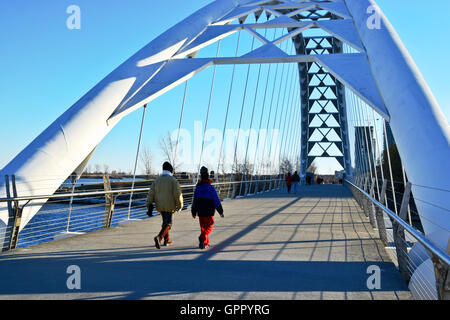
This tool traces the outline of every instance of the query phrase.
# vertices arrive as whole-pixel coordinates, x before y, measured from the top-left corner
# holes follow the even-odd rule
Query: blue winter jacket
[[[209,182],[205,181],[200,181],[197,185],[195,189],[193,202],[191,210],[193,216],[205,217],[209,217],[214,216],[216,209],[222,216],[223,212],[223,209],[219,198],[215,189]]]

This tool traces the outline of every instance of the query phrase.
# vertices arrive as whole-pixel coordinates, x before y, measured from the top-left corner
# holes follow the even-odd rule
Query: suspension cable
[[[288,138],[290,135],[292,125],[293,117],[293,113],[294,109],[292,103],[294,86],[296,78],[294,75],[293,79],[294,78],[291,84],[288,100],[287,104],[290,109],[289,110],[289,117],[285,138],[282,139],[284,140],[286,139],[282,153],[285,157],[286,155],[286,149],[288,144],[287,142]]]
[[[284,74],[285,68],[285,64],[283,64],[282,67],[282,71],[280,79],[280,85],[278,91],[275,114],[272,126],[272,128],[270,140],[270,145],[269,150],[268,152],[270,161],[272,160],[271,157],[272,157],[276,158],[272,155],[272,151],[274,136],[275,128],[278,117],[279,103],[280,98],[281,94],[281,88],[283,81]],[[273,180],[275,175],[271,175],[271,180]],[[272,172],[275,174],[275,168]],[[275,163],[275,158],[274,161],[273,163]]]
[[[235,179],[233,177],[235,170],[236,172],[237,152],[237,147],[239,140],[241,127],[242,123],[243,113],[245,105],[246,97],[247,93],[249,76],[251,67],[250,63],[248,66],[245,85],[244,89],[244,93],[242,103],[240,115],[239,126],[234,151],[234,157],[232,169],[232,174],[231,179]],[[252,40],[251,51],[253,51],[255,40],[254,36]]]
[[[361,156],[363,159],[366,166],[366,170],[365,173],[366,175],[371,177],[372,179],[372,171],[370,163],[370,158],[368,154],[369,150],[368,147],[367,138],[367,134],[365,124],[362,119],[361,114],[361,108],[358,102],[358,99],[355,94],[353,94],[353,98],[355,102],[355,112],[358,123],[362,132],[360,132],[361,140]]]
[[[253,125],[255,111],[257,100],[260,81],[261,72],[262,68],[262,64],[259,64],[257,80],[255,92],[251,117],[250,124],[249,134],[247,138],[247,142],[243,166],[244,172],[242,172],[241,177],[241,182],[240,186],[239,195],[241,195],[242,189],[242,182],[244,181],[244,177],[245,175],[245,180],[247,180],[247,172],[249,169],[249,164],[247,163],[248,159],[248,153],[251,136],[251,132]],[[270,69],[271,65],[269,65],[269,72],[270,74]]]
[[[173,162],[174,167],[176,167],[176,160],[178,149],[180,134],[181,128],[184,112],[185,105],[187,93],[188,85],[188,81],[189,81],[188,79],[185,83],[185,86],[183,100],[180,114],[179,125],[178,127],[177,138],[174,153],[172,156]]]
[[[376,164],[375,149],[373,143],[373,135],[370,126],[369,117],[368,106],[365,102],[367,120],[368,124],[370,141],[370,145],[372,153],[373,162],[376,185],[377,190],[378,200],[380,199],[380,192]]]
[[[297,77],[295,77],[294,88],[295,91],[292,103],[293,104],[294,112],[295,112],[293,120],[293,126],[289,142],[290,147],[291,145],[290,155],[289,155],[292,161],[292,163],[296,163],[294,158],[295,154],[294,150],[296,149],[291,146],[297,141],[298,137],[298,125],[299,119],[301,115],[301,110],[298,105],[298,99],[300,90],[299,89],[295,90],[299,82]]]
[[[267,144],[267,137],[269,134],[269,126],[272,115],[273,104],[275,93],[275,89],[276,83],[278,76],[279,65],[277,64],[275,75],[274,79],[272,92],[270,106],[269,111],[269,115],[267,120],[266,129],[266,134],[264,138],[263,148],[262,155],[262,161],[261,163],[263,167],[263,171],[265,176],[264,181],[267,181],[266,180],[266,170],[264,170],[265,165],[264,162],[264,157]],[[264,190],[265,188],[266,183],[264,182]]]
[[[288,118],[289,110],[288,111],[289,105],[289,98],[291,95],[293,84],[294,82],[291,80],[294,78],[294,74],[291,70],[291,66],[294,64],[290,64],[289,69],[289,74],[290,78],[288,83],[290,83],[290,86],[289,84],[285,86],[285,90],[283,100],[283,106],[284,104],[283,110],[285,110],[284,115],[282,134],[279,157],[279,162],[281,165],[282,161],[282,158],[284,153],[286,142],[286,130]],[[286,100],[287,89],[288,85],[290,87],[289,90],[288,99]],[[283,177],[283,175],[280,175],[280,182]],[[281,117],[280,120],[281,122]]]
[[[372,162],[370,158],[370,151],[371,151],[368,140],[368,136],[367,131],[370,131],[370,127],[365,123],[365,119],[363,116],[363,112],[361,102],[359,98],[355,96],[357,100],[358,106],[358,114],[361,120],[361,122],[363,126],[366,155],[367,156],[367,160],[370,172],[370,185],[372,185],[373,181],[373,176],[374,178],[372,167]]]
[[[286,107],[285,100],[287,91],[287,87],[288,87],[290,82],[293,75],[291,71],[293,64],[289,64],[288,69],[286,75],[286,80],[284,83],[284,91],[282,105],[282,109],[280,115],[278,126],[278,127],[280,131],[284,131],[284,127],[286,122],[287,112],[285,112],[285,105]],[[279,152],[278,161],[279,167],[281,164],[281,151],[283,147],[283,138],[284,132],[280,135],[279,136],[275,149]],[[279,183],[281,183],[282,175],[280,172]],[[282,121],[283,123],[283,130],[281,130],[282,125]],[[283,115],[285,120],[284,123],[283,121]],[[280,141],[281,139],[281,143],[280,145]]]
[[[394,181],[393,175],[392,168],[390,153],[390,147],[388,141],[387,135],[386,120],[383,121],[384,127],[384,133],[385,137],[386,149],[387,154],[388,162],[391,184],[395,212],[398,216],[397,202],[396,199]]]
[[[221,146],[220,149],[218,163],[217,171],[215,172],[219,173],[220,168],[220,164],[222,156],[226,129],[227,128],[229,112],[231,101],[232,92],[233,88],[235,73],[236,68],[236,64],[233,64],[232,76],[231,79],[229,92],[226,112],[223,129],[222,134]],[[238,38],[236,47],[235,58],[236,56],[237,58],[239,49],[241,33],[242,30],[239,30]]]
[[[372,109],[373,120],[374,122],[375,133],[378,151],[381,152],[382,149],[381,148],[378,130],[376,121],[377,122],[374,109]],[[384,183],[385,178],[384,175],[384,171],[383,162],[381,158],[381,154],[380,152],[379,157],[380,161],[381,175],[383,183]],[[384,197],[385,199],[385,205],[387,204],[386,197]]]
[[[211,106],[213,95],[215,81],[216,75],[217,66],[215,63],[214,68],[211,86],[209,99],[206,118],[205,123],[203,134],[201,150],[199,161],[198,169],[197,172],[197,176],[199,173],[203,155],[205,141],[206,133],[208,127],[208,123],[209,119]],[[220,39],[217,46],[216,59],[219,55],[221,41]]]
[[[360,180],[360,187],[364,186],[362,180],[365,174],[367,174],[368,170],[366,160],[363,154],[364,147],[363,146],[363,134],[360,130],[356,130],[357,128],[361,129],[359,119],[357,116],[357,109],[355,97],[353,92],[350,92],[351,101],[352,109],[353,119],[355,126],[355,136],[356,144],[358,149],[357,153],[359,161]]]
[[[296,121],[294,137],[294,148],[292,148],[292,153],[291,155],[294,166],[294,171],[300,172],[299,163],[299,150],[301,142],[301,114],[302,116],[301,104],[299,104],[299,99],[300,91],[300,87],[296,95],[295,100],[294,102],[297,109],[298,109],[298,113]]]
[[[145,119],[147,104],[143,106],[143,113],[141,123],[139,138],[137,149],[135,162],[134,169],[132,184],[129,202],[128,211],[128,220],[130,220],[131,209],[132,203],[133,191],[135,184],[137,166],[140,152],[141,141]]]

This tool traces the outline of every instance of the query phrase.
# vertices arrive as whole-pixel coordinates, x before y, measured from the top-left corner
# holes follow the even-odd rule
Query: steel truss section
[[[308,169],[316,158],[335,158],[349,176],[351,172],[351,161],[349,148],[348,129],[346,111],[345,88],[337,79],[320,64],[316,62],[298,63],[299,68],[301,87],[302,116],[301,123],[302,128],[301,151],[301,166],[300,171],[303,184]],[[298,55],[309,55],[342,54],[343,50],[342,42],[333,37],[327,36],[306,37],[301,34],[293,39]],[[332,19],[337,17],[329,12],[322,14],[318,13],[313,9],[306,15],[307,19],[315,20],[328,18]]]

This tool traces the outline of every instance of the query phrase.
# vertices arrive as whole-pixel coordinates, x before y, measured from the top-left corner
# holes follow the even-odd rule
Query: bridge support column
[[[115,202],[116,198],[113,194],[106,194],[105,197],[105,212],[102,226],[104,229],[109,228],[111,227],[112,219],[115,206]],[[109,175],[105,175],[103,176],[104,186],[104,190],[106,191],[110,191],[112,190],[110,182]]]
[[[364,212],[367,218],[369,215],[369,210],[370,202],[363,194],[362,197],[362,207]],[[369,178],[367,177],[366,176],[363,191],[364,191],[369,193],[370,191],[369,183]]]
[[[450,270],[449,266],[444,263],[439,259],[433,256],[432,262],[433,260],[435,274],[437,282],[438,291],[440,300],[450,300]],[[447,248],[446,252],[450,255],[450,239],[449,239]]]
[[[383,211],[378,205],[375,209],[375,214],[377,225],[378,231],[380,238],[386,247],[388,245],[388,241],[385,224]],[[381,193],[380,198],[380,203],[384,204],[385,200],[386,193],[387,187],[387,181],[388,180],[384,179]]]
[[[369,219],[370,223],[374,229],[375,227],[376,229],[375,212],[375,207],[373,203],[368,198],[367,201],[367,212]],[[372,178],[371,188],[370,189],[370,193],[369,193],[373,198],[374,196],[374,192],[375,182]]]
[[[398,261],[399,270],[403,277],[405,281],[409,282],[411,275],[409,269],[409,265],[408,246],[406,240],[404,228],[396,222],[393,222],[393,232],[394,240],[396,248],[396,252]],[[405,191],[403,197],[400,211],[399,216],[402,220],[407,221],[407,210],[410,198],[411,187],[411,183],[408,182],[405,187]]]
[[[18,200],[13,202],[9,201],[8,206],[9,218],[5,233],[5,238],[2,252],[15,249],[17,245],[22,217],[23,207],[20,207]],[[11,199],[11,186],[12,188],[12,196],[17,198],[17,190],[16,186],[15,175],[11,175],[11,179],[12,187],[10,184],[9,177],[7,174],[5,177],[6,189],[7,197]]]
[[[298,63],[298,69],[300,82],[301,104],[301,143],[300,174],[303,181],[309,168],[316,158],[335,158],[346,172],[350,176],[351,168],[345,92],[345,86],[319,63],[315,62]],[[302,55],[343,54],[343,43],[334,37],[324,36],[314,36],[310,37],[300,34],[293,39],[297,54]],[[330,153],[329,149],[331,145],[338,150]],[[339,141],[333,138],[333,134],[339,136]],[[322,135],[321,141],[317,139],[317,135]],[[340,125],[336,127],[333,122]],[[328,148],[323,146],[329,144]]]

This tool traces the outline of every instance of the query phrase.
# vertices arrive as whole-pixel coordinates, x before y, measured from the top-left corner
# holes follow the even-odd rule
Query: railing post
[[[246,179],[246,175],[245,173],[245,177],[243,173],[241,179],[240,183],[239,192],[239,196],[241,196],[242,192],[242,187],[243,183]],[[246,193],[245,186],[244,187],[244,194]]]
[[[367,198],[366,201],[367,203],[368,215],[370,223],[374,229],[375,227],[376,229],[376,224],[374,214],[375,216],[375,208],[371,200]],[[373,178],[372,179],[372,183],[371,185],[369,194],[373,197],[374,197],[375,189],[374,191],[375,183],[375,182]]]
[[[439,259],[433,255],[432,261],[433,261],[437,287],[440,300],[450,300],[450,271],[449,266],[444,263]],[[450,255],[450,239],[449,239],[446,252]]]
[[[388,241],[386,229],[385,224],[383,211],[380,207],[376,206],[375,211],[377,225],[380,238],[386,247],[388,245]],[[385,201],[386,194],[387,188],[387,181],[388,180],[384,179],[380,196],[380,203],[384,203]]]
[[[364,210],[364,198],[362,192],[359,190],[355,190],[355,191],[357,202],[362,209]],[[360,178],[361,188],[365,188],[364,187],[362,180],[362,177]]]
[[[273,182],[273,178],[271,174],[270,179],[270,181],[269,190],[272,191],[275,189],[275,186]]]
[[[9,250],[12,250],[16,248],[18,240],[21,221],[22,216],[23,208],[21,208],[19,204],[16,200],[15,202],[14,209],[15,219],[14,228],[13,226],[10,243]]]
[[[69,203],[68,220],[67,218],[66,232],[69,232],[70,230],[70,226],[71,216],[73,204],[73,196],[71,196],[70,199]],[[72,178],[72,194],[76,193],[75,192],[76,185],[78,180],[76,176],[74,177],[76,178]]]
[[[232,174],[230,174],[229,179],[229,181],[227,189],[227,199],[230,199],[230,193],[232,189]]]
[[[408,254],[404,228],[396,222],[394,220],[393,225],[393,233],[397,256],[399,269],[405,281],[409,282],[410,278],[410,273],[408,269],[409,263],[409,258]],[[407,182],[405,187],[405,191],[403,197],[399,216],[402,220],[406,221],[407,217],[407,211],[410,197],[411,187],[411,183]]]
[[[111,226],[112,220],[115,204],[116,197],[112,194],[106,194],[105,197],[105,212],[102,226],[104,229],[112,227]],[[104,189],[106,191],[110,191],[112,190],[110,182],[109,175],[104,174],[106,175],[103,175]]]
[[[4,242],[2,247],[2,251],[6,251],[9,250],[12,231],[11,231],[14,225],[14,212],[13,210],[11,201],[7,201],[8,213],[8,221],[6,226]],[[5,178],[5,182],[6,194],[7,198],[11,198],[10,184],[9,177],[8,175],[5,175],[4,180]]]
[[[367,218],[368,215],[369,217],[368,202],[369,200],[365,197],[362,194],[362,207],[364,212]],[[365,192],[369,191],[367,190],[369,182],[369,178],[367,177],[366,176],[364,184],[364,188],[363,191]],[[370,193],[370,192],[371,191],[367,192]]]
[[[266,185],[267,175],[264,175],[264,180],[263,191],[264,193],[268,191],[270,190],[266,190]]]
[[[360,207],[360,208],[364,209],[364,197],[363,193],[359,190],[356,191],[356,192],[358,196],[358,203]]]
[[[231,177],[232,183],[232,190],[231,199],[235,199],[236,197],[236,191],[237,185],[233,182],[235,182],[234,179],[234,175],[233,173]]]
[[[21,208],[18,201],[14,201],[14,206],[15,207],[11,208],[10,215],[10,219],[12,216],[12,227],[10,233],[9,239],[8,250],[12,250],[16,248],[18,240],[20,229],[21,220],[22,216],[23,208]],[[15,175],[12,175],[12,181],[13,197],[18,197],[17,192],[15,177]],[[9,182],[8,180],[7,189],[9,189]],[[10,197],[10,191],[6,192],[9,193],[8,197]]]
[[[252,173],[250,180],[250,182],[247,182],[247,196],[249,193],[252,194],[252,190],[253,184],[254,176]]]

